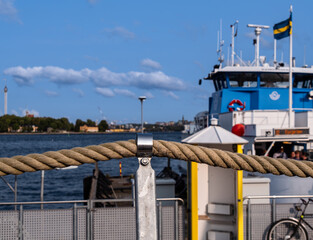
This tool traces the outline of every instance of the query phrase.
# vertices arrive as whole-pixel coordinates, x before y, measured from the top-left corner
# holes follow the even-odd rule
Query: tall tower
[[[7,95],[8,89],[5,83],[4,92],[4,115],[7,115]]]

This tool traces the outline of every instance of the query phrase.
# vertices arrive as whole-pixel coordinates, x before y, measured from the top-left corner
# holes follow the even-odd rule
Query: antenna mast
[[[255,28],[256,41],[255,48],[255,60],[256,66],[259,66],[259,43],[260,35],[262,31],[262,29],[268,29],[269,27],[270,26],[262,25],[248,24],[247,26],[251,28]]]
[[[236,24],[238,28],[238,22],[240,21],[236,20],[235,23],[230,26],[232,29],[232,36],[231,51],[231,66],[234,66],[234,58],[235,54],[234,47],[235,46],[234,39],[237,35],[237,30],[235,34],[235,26]]]
[[[224,40],[222,40],[222,20],[220,20],[220,31],[218,35],[218,48],[217,52],[219,55],[218,61],[220,62],[219,66],[221,67],[222,65],[223,60],[224,62],[224,57],[222,52],[222,48],[224,44]]]

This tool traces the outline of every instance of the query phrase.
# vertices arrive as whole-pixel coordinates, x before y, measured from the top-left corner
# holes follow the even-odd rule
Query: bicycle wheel
[[[270,229],[268,233],[267,240],[307,240],[308,238],[308,234],[306,229],[300,224],[296,221],[291,219],[283,219],[274,223]]]

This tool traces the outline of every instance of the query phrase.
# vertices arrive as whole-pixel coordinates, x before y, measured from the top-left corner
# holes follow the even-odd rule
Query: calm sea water
[[[62,149],[69,149],[75,147],[82,147],[90,145],[97,145],[102,143],[133,139],[137,138],[135,133],[119,133],[117,134],[95,134],[43,135],[0,135],[0,157],[11,157],[17,155],[26,155],[32,153],[42,153],[48,151],[56,151]],[[48,201],[71,200],[79,200],[83,199],[83,179],[88,176],[92,175],[94,164],[84,164],[75,169],[67,170],[53,170],[45,171],[44,200]],[[18,176],[18,201],[40,201],[41,172],[24,173]],[[122,162],[123,175],[135,174],[138,167],[138,162],[136,158],[128,158],[130,159],[114,160],[99,163],[99,168],[104,174],[108,174],[112,176],[119,176],[119,161]],[[9,202],[14,201],[14,194],[0,178],[0,202]],[[153,139],[158,140],[164,140],[180,142],[184,136],[180,133],[153,133]],[[151,164],[157,175],[167,164],[167,159],[161,158],[154,158]],[[181,168],[178,166],[185,166],[185,162],[177,160],[171,160],[171,165],[174,171],[180,173]],[[14,187],[14,176],[4,176]]]

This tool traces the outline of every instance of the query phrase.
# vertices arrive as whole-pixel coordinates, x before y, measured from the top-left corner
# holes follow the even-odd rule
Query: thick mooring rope
[[[301,161],[289,159],[278,159],[261,156],[252,156],[229,152],[221,150],[192,145],[160,140],[153,140],[153,156],[192,161],[218,167],[227,168],[231,168],[235,170],[245,170],[251,172],[257,172],[265,174],[270,173],[277,175],[281,175],[305,177],[313,177],[313,163],[309,161]],[[27,172],[32,172],[40,170],[48,170],[56,168],[63,168],[69,166],[77,166],[86,163],[94,163],[98,161],[106,161],[112,159],[118,159],[136,157],[137,147],[134,140],[130,140],[83,147],[79,147],[67,150],[63,150],[52,152],[48,152],[41,154],[31,154],[24,156],[15,156],[11,158],[0,158],[0,176],[11,174],[18,175]]]

